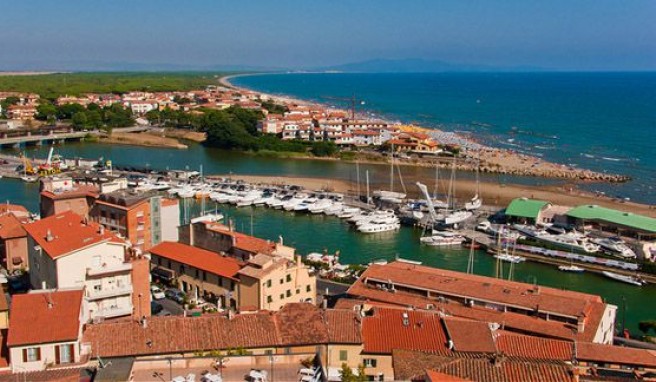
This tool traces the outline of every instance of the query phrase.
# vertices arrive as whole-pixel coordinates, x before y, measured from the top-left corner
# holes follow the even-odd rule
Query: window
[[[280,284],[283,284],[284,283],[284,279],[280,279]]]
[[[286,276],[286,280],[287,282],[291,282],[292,278],[291,279],[291,274],[287,274]]]
[[[272,280],[270,279],[266,281],[266,287],[268,288],[272,287]]]
[[[298,288],[297,287],[296,292],[297,295],[300,294],[300,289]]]
[[[40,361],[41,359],[41,353],[40,348],[36,347],[32,348],[29,348],[23,349],[23,362],[33,362]]]
[[[272,303],[273,301],[272,296],[268,295],[270,296],[267,296],[267,303]]]
[[[291,297],[292,293],[291,294],[291,290],[287,290],[286,293],[286,297]]]
[[[207,281],[207,274],[208,273],[204,272],[203,271],[202,276],[203,281]]]
[[[199,269],[195,269],[196,277],[198,279],[200,279],[200,271]]]
[[[364,366],[367,368],[375,368],[377,364],[377,360],[375,359],[365,359],[367,358],[363,359]]]
[[[280,298],[282,301],[285,297],[284,294],[280,294]]]
[[[348,359],[348,354],[347,350],[340,350],[339,353],[339,360],[342,361],[347,361]]]
[[[312,288],[311,289],[311,285],[307,285],[306,290],[306,292],[311,292]]]
[[[56,363],[59,364],[72,363],[74,360],[74,348],[72,344],[65,345],[55,346],[55,355]]]

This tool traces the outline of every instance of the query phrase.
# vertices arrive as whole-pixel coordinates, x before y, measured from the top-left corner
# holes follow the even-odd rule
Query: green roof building
[[[536,224],[541,221],[540,217],[542,212],[551,205],[550,202],[525,198],[517,198],[512,200],[506,209],[505,214],[510,220]]]
[[[656,219],[642,215],[611,209],[594,205],[581,205],[570,210],[566,214],[570,219],[582,224],[594,223],[603,226],[611,228],[632,231],[644,236],[656,236]]]

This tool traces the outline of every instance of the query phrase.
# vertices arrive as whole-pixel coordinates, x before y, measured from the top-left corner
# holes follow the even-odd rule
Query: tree
[[[88,122],[86,114],[83,112],[78,112],[73,115],[71,120],[72,124],[73,127],[80,130],[84,128]]]
[[[334,155],[337,151],[336,145],[332,142],[321,141],[317,141],[312,143],[311,153],[316,156],[321,157],[330,156]]]
[[[57,108],[53,105],[49,103],[44,102],[37,106],[37,112],[36,119],[41,120],[50,120],[56,118],[57,112]]]
[[[353,373],[350,367],[345,363],[343,363],[340,370],[341,378],[342,382],[363,382],[367,381],[367,378],[363,364],[358,366],[358,374]]]

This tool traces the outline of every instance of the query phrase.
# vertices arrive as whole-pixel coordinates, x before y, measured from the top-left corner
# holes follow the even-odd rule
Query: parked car
[[[164,310],[163,305],[155,301],[151,301],[151,315],[157,315]]]
[[[180,304],[182,304],[183,303],[186,296],[183,292],[178,289],[172,288],[170,288],[165,291],[165,296],[170,299]]]
[[[164,291],[157,286],[155,285],[151,285],[150,289],[153,300],[160,300],[166,298]]]

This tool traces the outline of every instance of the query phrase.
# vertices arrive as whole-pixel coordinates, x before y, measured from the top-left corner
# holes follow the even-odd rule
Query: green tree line
[[[54,124],[58,120],[69,120],[74,128],[78,130],[87,129],[101,129],[110,130],[115,127],[124,127],[133,126],[135,122],[130,108],[127,108],[118,103],[103,108],[93,102],[86,107],[78,104],[67,104],[58,106],[44,101],[37,108],[37,119],[46,121],[50,124]]]

